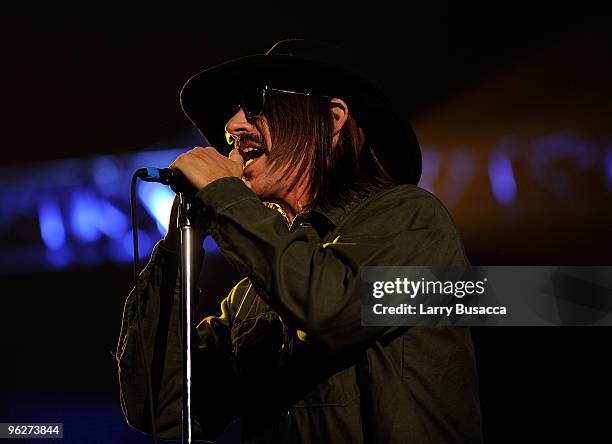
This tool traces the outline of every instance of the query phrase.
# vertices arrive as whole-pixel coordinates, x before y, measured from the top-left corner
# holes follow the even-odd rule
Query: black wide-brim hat
[[[418,184],[421,175],[422,163],[420,147],[412,128],[390,97],[384,94],[381,88],[360,71],[350,53],[342,49],[322,42],[300,39],[291,39],[276,43],[268,52],[235,59],[207,69],[191,77],[182,88],[180,97],[182,109],[211,146],[226,154],[230,149],[225,138],[224,125],[236,111],[236,106],[246,88],[267,84],[274,88],[300,91],[311,90],[313,93],[343,99],[349,107],[349,113],[363,130],[383,167],[400,183]]]

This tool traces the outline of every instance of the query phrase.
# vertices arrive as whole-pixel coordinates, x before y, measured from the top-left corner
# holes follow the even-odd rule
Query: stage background
[[[200,142],[177,103],[180,86],[192,73],[230,58],[266,50],[277,40],[290,37],[311,37],[343,44],[359,53],[387,89],[395,93],[423,145],[425,169],[421,186],[437,194],[447,206],[462,233],[471,263],[481,265],[609,265],[612,242],[612,83],[610,15],[602,3],[569,6],[502,1],[488,7],[456,5],[438,2],[405,8],[391,3],[328,5],[323,9],[308,5],[277,9],[266,5],[228,5],[222,8],[109,9],[65,10],[37,7],[4,14],[0,29],[2,56],[2,190],[0,344],[3,351],[0,384],[0,422],[65,422],[65,442],[148,442],[144,436],[124,424],[119,405],[114,351],[120,325],[121,307],[133,280],[125,252],[100,254],[112,234],[100,232],[91,239],[72,222],[74,190],[96,190],[98,196],[118,181],[94,182],[89,172],[79,168],[103,159],[132,166],[138,153],[190,148]],[[606,406],[611,394],[609,345],[612,334],[609,328],[489,328],[473,328],[478,360],[485,442],[526,442],[574,437],[592,443],[607,435]],[[202,283],[208,298],[201,301],[200,312],[209,314],[239,276],[212,250]],[[60,241],[43,233],[45,213],[67,224]],[[149,237],[143,253],[161,236],[152,213],[143,212],[142,222]],[[118,188],[108,201],[125,216],[129,188]]]

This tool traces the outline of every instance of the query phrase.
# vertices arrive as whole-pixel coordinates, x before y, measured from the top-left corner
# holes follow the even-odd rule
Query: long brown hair
[[[328,98],[280,93],[270,93],[266,98],[263,114],[266,118],[273,146],[268,155],[273,167],[278,169],[288,165],[295,165],[299,167],[290,186],[290,190],[295,186],[298,180],[307,174],[310,186],[309,190],[313,200],[310,204],[318,203],[324,209],[333,206],[348,207],[356,201],[378,190],[396,184],[378,161],[370,143],[355,120],[349,115],[340,133],[337,144],[332,150],[333,120]],[[283,179],[292,173],[293,168],[285,168]],[[260,126],[262,121],[255,121],[256,125]]]

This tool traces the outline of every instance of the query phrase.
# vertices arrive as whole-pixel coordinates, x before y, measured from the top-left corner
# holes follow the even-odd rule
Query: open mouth
[[[265,150],[260,148],[250,147],[241,151],[241,154],[244,160],[244,164],[251,163],[250,161],[252,161],[259,157],[265,153]]]

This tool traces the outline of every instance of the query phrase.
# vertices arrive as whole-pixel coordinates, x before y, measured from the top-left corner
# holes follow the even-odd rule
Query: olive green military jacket
[[[289,227],[283,215],[267,206],[237,178],[222,178],[201,189],[196,196],[211,219],[210,232],[226,258],[246,276],[221,303],[221,314],[203,319],[193,331],[199,347],[193,359],[194,408],[196,435],[213,440],[233,418],[239,418],[245,442],[316,443],[481,443],[481,418],[474,351],[469,329],[460,327],[362,327],[358,272],[363,265],[463,265],[467,263],[460,237],[444,206],[431,194],[411,184],[386,188],[344,210],[335,207],[326,212],[314,209],[298,215]],[[143,318],[141,323],[151,367],[157,427],[161,438],[179,438],[181,433],[181,341],[179,323],[179,296],[177,256],[160,243],[155,247],[148,264],[139,277]],[[126,300],[117,351],[122,409],[130,426],[150,432],[144,371],[136,337],[134,290]]]

